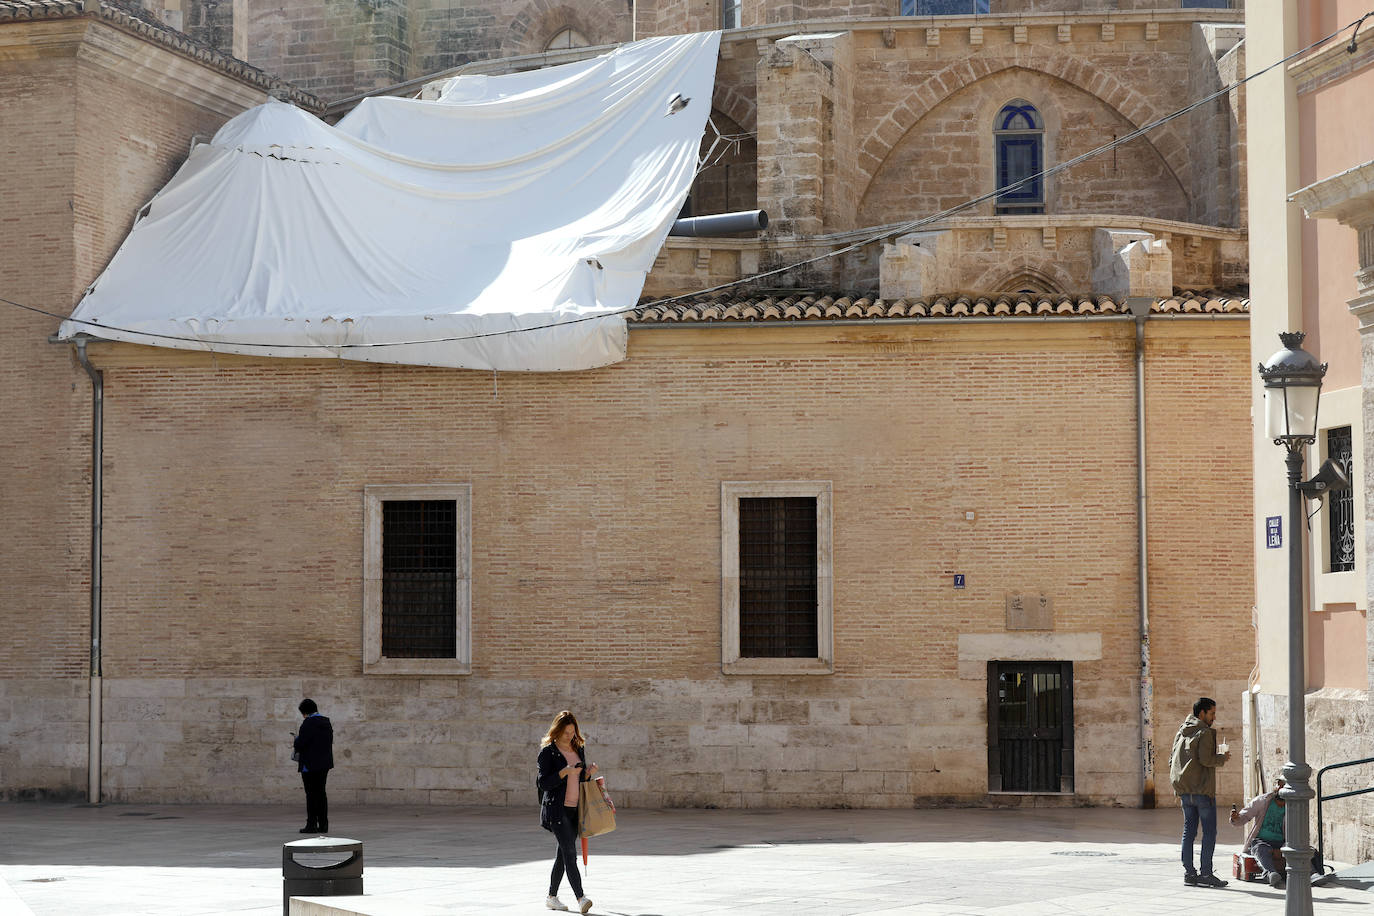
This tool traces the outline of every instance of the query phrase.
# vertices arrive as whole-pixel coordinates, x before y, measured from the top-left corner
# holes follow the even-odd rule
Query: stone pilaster
[[[847,37],[847,33],[828,33],[824,35],[796,35],[773,42],[761,41],[757,68],[758,130],[758,202],[770,215],[770,234],[775,237],[820,235],[824,224],[824,173],[834,118],[834,54],[836,42]]]

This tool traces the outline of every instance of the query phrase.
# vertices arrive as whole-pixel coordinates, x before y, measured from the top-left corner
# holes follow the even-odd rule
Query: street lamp
[[[1266,435],[1288,452],[1286,456],[1289,502],[1289,760],[1281,772],[1287,784],[1278,794],[1285,799],[1286,813],[1284,854],[1288,873],[1285,916],[1313,916],[1311,889],[1311,849],[1309,830],[1309,799],[1315,797],[1309,783],[1311,771],[1305,760],[1305,682],[1302,529],[1305,517],[1301,498],[1314,487],[1301,481],[1304,448],[1316,441],[1317,412],[1321,383],[1327,367],[1300,346],[1305,336],[1301,331],[1279,334],[1284,347],[1258,368],[1264,385]]]

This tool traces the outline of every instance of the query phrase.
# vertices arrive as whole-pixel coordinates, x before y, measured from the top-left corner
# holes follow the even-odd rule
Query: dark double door
[[[989,773],[989,790],[1012,792],[1073,792],[1072,666],[1071,662],[990,661],[988,669]]]

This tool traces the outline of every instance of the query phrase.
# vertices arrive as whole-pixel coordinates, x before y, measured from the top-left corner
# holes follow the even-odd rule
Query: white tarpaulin
[[[634,42],[596,59],[514,75],[457,77],[437,101],[368,98],[334,128],[289,105],[274,101],[245,112],[226,123],[209,144],[200,145],[157,196],[59,332],[162,346],[270,356],[325,357],[434,366],[540,371],[592,368],[624,360],[627,333],[623,317],[603,313],[631,308],[692,182],[710,105],[720,34],[712,32]]]

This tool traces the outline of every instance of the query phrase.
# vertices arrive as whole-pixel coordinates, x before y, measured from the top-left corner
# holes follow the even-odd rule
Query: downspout
[[[102,709],[101,596],[102,517],[103,389],[103,373],[92,366],[86,352],[87,341],[83,336],[75,339],[78,360],[90,378],[92,386],[91,552],[90,674],[89,678],[88,799],[89,804],[99,804],[101,796]]]
[[[1144,332],[1146,320],[1155,301],[1153,297],[1129,297],[1127,303],[1135,323],[1135,359],[1136,453],[1138,478],[1137,559],[1140,665],[1139,697],[1141,789],[1141,808],[1152,809],[1156,806],[1154,774],[1153,714],[1154,710],[1150,644],[1147,536],[1147,499],[1145,435],[1146,425],[1144,376],[1145,362]]]

